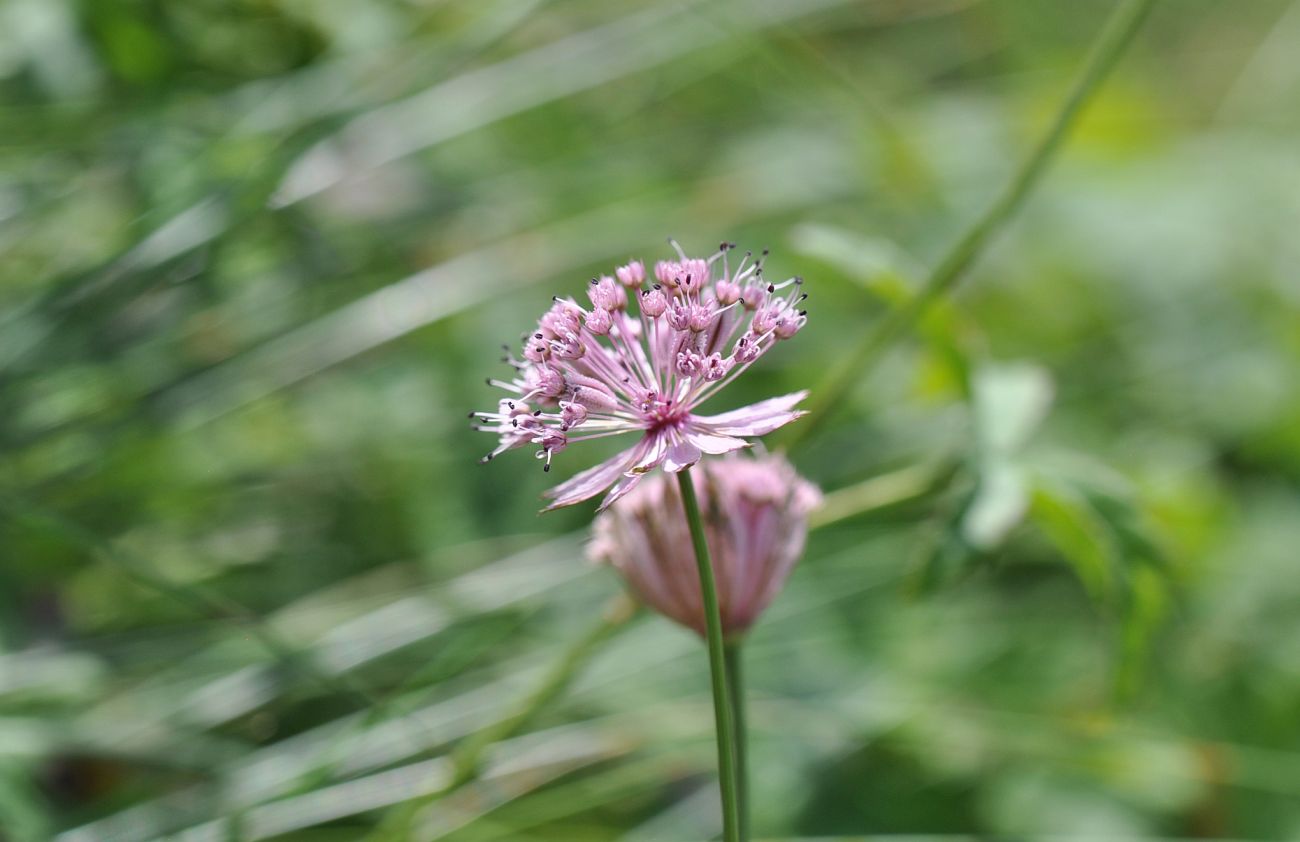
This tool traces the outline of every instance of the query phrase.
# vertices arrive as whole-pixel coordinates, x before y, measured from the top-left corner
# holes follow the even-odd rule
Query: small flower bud
[[[586,315],[585,324],[587,329],[596,334],[602,336],[608,334],[613,324],[613,320],[609,311],[601,308],[596,308]]]
[[[770,305],[759,308],[752,319],[751,330],[761,336],[773,331],[781,315],[779,307]]]
[[[690,329],[692,306],[682,299],[677,299],[673,301],[667,313],[667,320],[670,327],[675,330],[684,331]]]
[[[626,304],[626,293],[610,276],[604,276],[598,279],[594,279],[588,289],[588,295],[595,307],[611,311],[622,309]]]
[[[540,332],[529,337],[524,343],[523,354],[524,358],[529,361],[535,363],[543,363],[546,359],[550,352],[550,347]]]
[[[721,380],[730,370],[732,366],[731,362],[725,359],[718,353],[712,353],[704,361],[704,375],[705,379],[711,382]]]
[[[586,407],[579,403],[571,401],[560,401],[561,419],[563,429],[569,429],[580,425],[588,418],[588,411]]]
[[[539,321],[539,330],[545,338],[552,339],[567,333],[577,332],[579,324],[577,307],[570,302],[557,300],[548,311]]]
[[[676,369],[679,374],[684,377],[693,378],[701,376],[704,372],[704,360],[699,355],[692,351],[684,351],[678,353],[676,359]]]
[[[676,286],[677,271],[678,267],[676,263],[672,261],[657,261],[654,268],[654,273],[657,280],[661,285],[671,288]]]
[[[560,430],[548,429],[541,437],[539,443],[543,449],[552,453],[558,453],[562,451],[567,447],[568,441],[566,434]]]
[[[806,322],[806,318],[803,314],[787,313],[781,316],[778,320],[775,327],[775,333],[778,339],[788,339],[794,336],[803,326]]]
[[[704,526],[716,576],[717,596],[724,633],[732,638],[745,634],[780,590],[804,551],[809,514],[822,500],[817,488],[802,478],[780,455],[755,458],[730,455],[701,462],[690,476],[705,514]],[[589,555],[616,568],[646,605],[703,636],[707,632],[699,580],[692,552],[690,535],[681,522],[681,500],[674,481],[662,474],[647,480],[596,518]]]
[[[548,398],[555,398],[564,393],[566,385],[563,375],[558,371],[547,366],[535,366],[529,370],[526,381],[531,391]]]
[[[692,305],[689,310],[689,329],[694,332],[701,332],[708,328],[713,321],[716,313],[715,312],[714,305],[710,302]]]
[[[741,296],[741,289],[739,285],[731,281],[725,280],[719,280],[715,286],[715,293],[718,303],[724,306],[732,304],[740,300]]]
[[[641,311],[648,317],[654,319],[662,315],[668,309],[668,299],[661,289],[657,287],[653,289],[644,291],[641,297]]]
[[[581,358],[585,353],[585,345],[579,335],[575,333],[568,333],[563,336],[551,341],[551,349],[555,356],[564,360],[575,360]]]
[[[629,289],[634,289],[640,287],[645,280],[646,276],[644,264],[639,259],[617,268],[615,274],[619,282]]]
[[[530,406],[525,402],[511,399],[501,399],[498,404],[499,414],[508,417],[531,416],[532,410]]]
[[[758,342],[756,337],[751,333],[746,333],[739,338],[734,350],[734,358],[736,363],[743,364],[749,363],[758,358],[762,352],[762,348]]]

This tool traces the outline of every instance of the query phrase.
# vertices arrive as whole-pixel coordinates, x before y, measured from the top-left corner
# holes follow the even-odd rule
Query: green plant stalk
[[[735,756],[735,733],[732,721],[732,709],[728,692],[723,633],[714,577],[698,503],[692,481],[687,468],[677,473],[678,482],[699,573],[705,616],[719,762],[719,772],[723,819],[723,834],[725,842],[740,842],[738,822],[737,779]]]
[[[477,732],[462,743],[453,754],[455,773],[449,789],[458,788],[478,776],[484,752],[492,745],[517,734],[533,719],[536,714],[561,695],[598,647],[623,627],[635,616],[638,607],[627,594],[621,594],[612,600],[596,623],[552,664],[529,695],[520,703],[513,714]]]
[[[818,429],[835,408],[844,405],[845,392],[872,367],[896,339],[918,321],[934,303],[954,287],[995,236],[1023,204],[1074,127],[1083,110],[1131,42],[1156,0],[1125,0],[1115,8],[1099,34],[1054,119],[997,198],[950,249],[931,272],[919,292],[876,324],[814,391],[808,422],[793,426],[785,444],[792,447]]]
[[[741,842],[748,842],[750,835],[750,802],[747,741],[748,737],[745,707],[745,687],[743,678],[742,641],[737,639],[726,642],[724,649],[728,689],[731,705],[735,755],[737,774],[738,829]]]
[[[378,828],[367,837],[372,842],[389,841],[396,842],[410,838],[412,824],[421,809],[456,791],[479,778],[483,756],[492,745],[516,735],[543,709],[560,696],[600,647],[628,625],[641,609],[627,594],[620,594],[607,604],[598,621],[568,647],[557,660],[552,663],[529,694],[518,703],[513,713],[464,739],[452,753],[452,776],[446,785],[427,795],[394,807],[385,817]]]
[[[445,797],[478,778],[479,758],[491,743],[513,736],[523,729],[536,713],[555,700],[607,640],[626,626],[641,606],[625,613],[621,607],[629,597],[621,595],[607,606],[604,617],[587,634],[570,644],[525,699],[521,700],[515,714],[496,726],[487,728],[468,738],[455,751],[453,779],[449,784],[412,805],[404,805],[386,818],[381,828],[367,838],[373,840],[403,840],[415,813],[419,808]],[[922,497],[940,478],[918,475],[915,466],[888,474],[880,475],[828,495],[826,505],[811,519],[810,528],[816,529],[848,517]],[[737,752],[739,815],[741,824],[747,826],[747,769],[744,763],[745,747],[743,739],[735,743]],[[738,676],[735,680],[733,715],[738,734],[745,735],[743,689]]]

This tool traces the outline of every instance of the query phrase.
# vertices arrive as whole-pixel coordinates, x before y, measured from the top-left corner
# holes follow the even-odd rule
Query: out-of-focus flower
[[[806,322],[800,277],[771,284],[762,277],[762,257],[751,263],[748,251],[733,272],[727,259],[735,244],[725,244],[709,259],[688,258],[674,242],[680,260],[657,262],[650,281],[640,260],[615,269],[615,275],[592,278],[588,293],[590,307],[559,297],[524,341],[521,359],[506,355],[516,372],[514,379],[487,381],[509,393],[496,410],[470,413],[478,429],[498,434],[500,443],[483,461],[512,448],[535,445],[548,471],[553,455],[575,442],[632,432],[642,436],[635,446],[547,491],[551,509],[581,502],[609,489],[601,510],[632,490],[645,474],[660,466],[673,473],[697,463],[704,454],[723,454],[749,445],[742,437],[766,434],[804,414],[794,409],[807,392],[799,392],[716,415],[699,415],[695,409],[740,375],[776,342],[794,336]]]
[[[780,456],[767,455],[754,458],[734,455],[705,462],[692,476],[700,502],[709,550],[712,558],[723,630],[729,638],[744,634],[779,591],[804,548],[808,515],[821,501],[820,492]],[[705,623],[695,554],[677,483],[658,474],[596,518],[589,556],[617,567],[640,598],[660,613],[704,635]]]

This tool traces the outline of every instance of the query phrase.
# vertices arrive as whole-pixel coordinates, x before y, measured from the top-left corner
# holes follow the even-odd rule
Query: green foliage
[[[614,840],[709,839],[718,829],[706,657],[694,636],[625,608],[615,576],[582,560],[589,507],[537,517],[539,491],[598,459],[602,442],[568,449],[548,476],[524,453],[475,466],[490,444],[463,417],[496,399],[482,381],[550,299],[632,255],[659,259],[670,234],[700,253],[724,239],[771,251],[770,271],[806,277],[810,325],[727,391],[718,408],[822,383],[850,360],[848,388],[816,395],[830,410],[790,445],[790,458],[828,493],[803,562],[746,645],[756,836],[911,834],[1289,839],[1300,833],[1300,576],[1300,327],[1295,248],[1300,15],[1286,2],[1161,4],[1044,170],[1001,212],[1114,4],[813,2],[553,3],[507,0],[301,2],[10,0],[0,10],[0,774],[0,837],[6,840],[287,839]],[[958,252],[971,260],[936,292],[927,286]],[[893,333],[874,356],[854,357],[884,327]],[[962,237],[997,217],[973,250]]]

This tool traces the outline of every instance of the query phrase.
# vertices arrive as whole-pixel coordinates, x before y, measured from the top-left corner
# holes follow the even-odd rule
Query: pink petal
[[[637,474],[625,473],[610,490],[599,506],[597,512],[602,512],[619,499],[628,493],[640,483],[645,474]]]
[[[714,435],[703,432],[689,431],[684,434],[688,441],[700,449],[703,453],[713,455],[722,454],[750,446],[750,443],[742,439],[726,436]]]
[[[543,510],[547,511],[581,502],[594,496],[616,482],[628,467],[638,456],[644,445],[644,440],[631,448],[622,452],[592,468],[583,471],[566,481],[544,492],[544,496],[554,501]]]
[[[633,464],[626,472],[630,475],[639,475],[644,474],[652,470],[662,462],[670,444],[668,436],[662,433],[654,433],[646,436],[638,446],[640,450]]]
[[[670,447],[663,461],[664,471],[676,473],[690,467],[699,461],[702,456],[701,448],[686,440],[679,440]]]
[[[793,411],[793,407],[808,395],[807,390],[766,400],[732,411],[712,416],[693,415],[692,423],[695,428],[710,433],[728,436],[756,436],[768,433],[805,414],[801,411]]]

